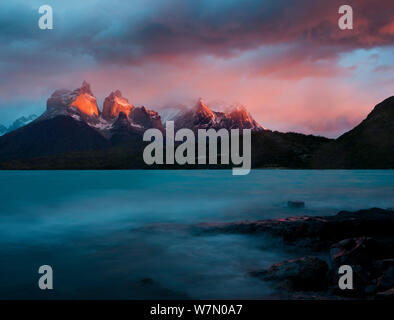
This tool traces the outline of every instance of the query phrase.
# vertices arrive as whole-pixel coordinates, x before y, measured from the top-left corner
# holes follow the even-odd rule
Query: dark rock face
[[[129,117],[134,123],[141,126],[146,129],[151,128],[159,129],[160,131],[164,132],[164,128],[159,114],[157,112],[153,111],[150,110],[145,107],[134,107],[130,112]]]
[[[268,281],[279,281],[282,285],[282,283],[289,288],[295,290],[318,290],[322,288],[325,283],[328,270],[328,266],[327,263],[319,258],[311,256],[308,256],[296,259],[284,261],[273,265],[267,270],[251,273],[253,275]]]
[[[142,140],[142,136],[144,132],[144,129],[138,126],[135,126],[130,120],[124,112],[120,112],[119,116],[112,126],[111,131],[110,129],[111,135],[110,141],[114,145],[127,141],[131,141],[135,139]]]

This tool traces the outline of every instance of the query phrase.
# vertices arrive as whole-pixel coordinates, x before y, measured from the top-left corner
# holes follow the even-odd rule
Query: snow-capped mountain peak
[[[92,92],[89,84],[85,80],[81,87],[73,91],[67,90],[56,90],[47,101],[47,110],[40,118],[40,120],[49,119],[61,115],[68,115],[83,119],[86,122],[97,122],[97,119],[100,113],[97,105],[97,101]]]
[[[193,109],[192,108],[192,112],[193,112],[202,118],[209,119],[211,119],[213,122],[215,118],[215,113],[208,107],[204,101],[200,98]]]
[[[0,125],[0,135],[13,131],[28,124],[37,119],[37,115],[33,114],[28,116],[23,116],[15,120],[8,128],[2,125]]]
[[[201,99],[199,99],[195,106],[175,115],[173,119],[175,122],[175,127],[179,129],[182,128],[189,128],[193,130],[204,129],[208,129],[212,128],[217,130],[222,128],[231,129],[251,129],[255,131],[262,130],[264,129],[253,118],[244,106],[240,105],[234,106],[229,109],[228,112],[218,112],[214,111]]]

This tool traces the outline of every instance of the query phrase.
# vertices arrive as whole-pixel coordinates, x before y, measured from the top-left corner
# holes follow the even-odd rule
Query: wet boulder
[[[336,269],[343,265],[356,266],[354,265],[366,266],[370,265],[374,260],[382,256],[382,249],[376,240],[370,237],[362,237],[356,238],[346,239],[332,245],[330,249],[330,257],[332,264],[332,266]]]
[[[391,267],[386,270],[383,273],[378,279],[377,286],[377,290],[380,291],[385,291],[391,288],[394,288],[394,267]]]
[[[303,216],[282,218],[278,219],[219,223],[206,223],[198,224],[193,226],[193,232],[200,234],[212,233],[215,234],[221,233],[240,234],[258,234],[265,233],[282,238],[286,243],[299,245],[301,247],[311,247],[317,250],[328,249],[332,245],[344,239],[349,239],[359,237],[370,237],[379,238],[380,244],[384,238],[385,247],[392,252],[394,252],[393,229],[394,231],[394,215],[392,211],[375,208],[366,210],[362,210],[354,212],[341,211],[337,215],[331,216]],[[393,254],[386,254],[383,258],[391,258]]]
[[[394,269],[394,259],[383,259],[381,260],[377,260],[373,262],[373,266],[375,273],[380,274],[381,274],[391,267],[393,267]]]
[[[275,281],[281,285],[285,285],[287,288],[298,291],[301,290],[318,290],[325,286],[328,269],[327,263],[318,257],[310,256],[306,256],[300,258],[284,261],[273,265],[266,270],[251,273],[256,276],[265,281]]]
[[[394,300],[394,287],[392,288],[382,292],[377,293],[376,296],[377,299],[388,300]]]

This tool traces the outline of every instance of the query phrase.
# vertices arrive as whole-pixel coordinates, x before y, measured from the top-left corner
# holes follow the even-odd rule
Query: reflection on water
[[[133,299],[154,298],[259,298],[269,296],[272,292],[269,286],[248,276],[248,271],[265,267],[296,254],[284,251],[277,241],[264,237],[257,238],[229,235],[195,237],[179,225],[207,221],[228,221],[273,218],[295,215],[330,215],[343,209],[354,210],[371,207],[394,207],[394,171],[312,171],[254,170],[247,176],[232,176],[229,171],[0,171],[0,284],[0,298],[129,298]],[[44,264],[50,264],[54,270],[54,292],[44,292],[37,289],[38,267]],[[294,210],[286,208],[287,200],[301,200],[306,202],[306,208]],[[147,228],[145,227],[162,223],[163,227]]]

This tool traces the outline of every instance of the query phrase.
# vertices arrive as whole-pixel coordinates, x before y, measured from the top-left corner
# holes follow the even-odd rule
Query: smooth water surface
[[[273,263],[294,256],[297,252],[288,252],[277,241],[264,236],[254,237],[232,235],[198,236],[189,232],[185,225],[211,221],[233,221],[275,218],[299,215],[330,215],[342,210],[355,210],[373,207],[394,207],[394,170],[331,171],[293,170],[253,170],[248,176],[232,176],[231,171],[175,171],[0,171],[0,299],[24,298],[85,299],[103,298],[144,299],[264,298],[275,294],[270,286],[249,276],[249,271],[267,267]],[[51,265],[54,271],[54,291],[42,291],[38,289],[38,266]],[[303,200],[307,205],[304,209],[289,209],[286,205],[288,200]]]

